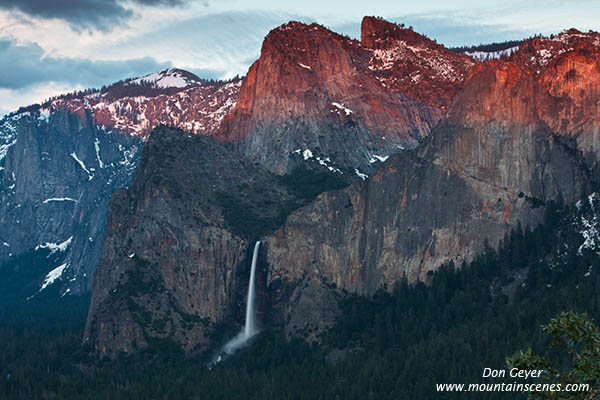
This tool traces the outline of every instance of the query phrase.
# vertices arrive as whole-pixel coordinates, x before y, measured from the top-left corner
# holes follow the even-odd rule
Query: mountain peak
[[[600,33],[592,31],[584,33],[574,28],[571,28],[556,35],[552,35],[548,37],[539,36],[528,39],[523,42],[519,49],[514,55],[513,60],[519,64],[527,67],[539,72],[554,62],[560,56],[574,51],[593,52],[598,52],[600,49]]]
[[[399,40],[403,41],[410,45],[431,45],[435,43],[425,36],[414,31],[412,27],[406,28],[404,24],[396,24],[377,17],[367,16],[363,18],[361,25],[361,42],[363,45],[373,49],[380,48],[385,48],[393,45]]]
[[[202,80],[193,73],[183,70],[175,68],[170,68],[159,72],[151,74],[132,80],[127,83],[129,85],[148,85],[157,88],[172,88],[170,87],[182,88],[190,86],[202,84]]]
[[[325,41],[335,41],[347,47],[360,47],[360,43],[347,37],[334,32],[323,26],[316,23],[308,24],[296,21],[291,21],[270,31],[266,37],[262,45],[261,54],[266,54],[276,52],[296,58],[297,56],[310,55],[313,47],[317,46]]]

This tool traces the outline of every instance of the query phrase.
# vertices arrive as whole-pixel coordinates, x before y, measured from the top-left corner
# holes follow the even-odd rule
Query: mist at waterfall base
[[[221,361],[224,356],[234,354],[239,349],[245,346],[250,339],[258,333],[255,320],[255,273],[260,245],[261,241],[257,241],[255,244],[252,259],[250,276],[246,307],[245,324],[243,329],[232,339],[228,342],[220,349],[212,363],[213,365]]]

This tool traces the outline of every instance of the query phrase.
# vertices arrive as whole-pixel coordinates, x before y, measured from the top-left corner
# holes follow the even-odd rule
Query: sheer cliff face
[[[375,77],[387,88],[400,91],[408,96],[445,111],[447,110],[457,92],[461,89],[471,67],[479,63],[465,54],[458,54],[409,29],[374,17],[365,17],[362,22],[361,29],[361,44],[372,51],[371,57],[368,68]]]
[[[224,140],[234,142],[243,152],[278,174],[283,174],[292,170],[296,164],[292,155],[294,151],[309,149],[316,155],[329,158],[340,168],[371,172],[373,155],[386,156],[406,148],[413,148],[419,139],[426,136],[439,120],[455,92],[461,88],[467,71],[476,62],[465,56],[456,54],[411,31],[375,18],[366,18],[363,22],[363,43],[354,41],[330,31],[316,24],[308,25],[292,22],[271,31],[264,41],[260,59],[253,64],[240,90],[239,99],[232,113],[226,117],[218,134]],[[422,90],[421,80],[428,82],[426,90]]]
[[[0,141],[4,141],[4,152],[0,157],[0,264],[21,254],[43,248],[64,253],[63,263],[49,266],[50,270],[63,266],[61,294],[87,292],[91,286],[93,273],[101,252],[104,237],[106,212],[110,197],[116,189],[127,184],[132,177],[141,144],[139,139],[100,130],[87,115],[76,115],[62,110],[47,115],[37,112],[25,112],[0,121]],[[43,282],[38,282],[38,290]]]
[[[449,260],[457,262],[471,258],[483,249],[485,238],[493,246],[518,222],[531,226],[537,224],[543,210],[541,203],[561,197],[568,202],[576,200],[595,178],[582,154],[591,154],[592,161],[598,158],[595,146],[599,122],[597,89],[599,68],[598,53],[590,50],[590,37],[583,34],[571,49],[558,54],[542,66],[521,62],[523,54],[518,52],[511,61],[492,61],[473,68],[465,88],[457,95],[446,120],[436,128],[417,151],[391,157],[369,180],[340,191],[324,193],[312,204],[291,215],[284,226],[265,241],[269,270],[268,285],[293,288],[293,298],[303,298],[302,286],[293,282],[305,281],[312,290],[326,295],[329,285],[368,295],[405,277],[410,281],[426,280],[428,271]],[[317,321],[308,316],[289,329],[298,331],[314,325]],[[286,318],[293,320],[296,313],[293,301],[285,305]]]
[[[113,357],[120,351],[127,353],[146,346],[151,339],[168,338],[177,342],[187,351],[206,350],[210,334],[216,324],[227,322],[230,327],[243,323],[243,305],[248,282],[249,250],[252,239],[264,233],[264,227],[254,222],[280,221],[283,206],[295,200],[266,169],[225,148],[210,137],[190,135],[170,128],[160,128],[154,131],[144,149],[136,175],[129,189],[119,191],[111,201],[107,229],[107,235],[99,266],[95,275],[85,337],[100,355]]]
[[[586,140],[597,136],[599,120],[597,105],[600,100],[600,34],[592,32],[585,34],[571,30],[560,34],[553,38],[537,38],[525,41],[517,52],[507,61],[493,61],[481,64],[471,70],[471,77],[466,89],[456,98],[454,106],[448,119],[461,121],[470,126],[495,121],[500,123],[535,126],[539,129],[545,128],[559,135],[573,135],[580,138],[582,146],[596,149],[595,144]]]
[[[56,280],[62,294],[80,294],[89,291],[103,245],[109,201],[115,190],[128,184],[134,173],[144,141],[153,127],[162,123],[182,127],[192,132],[209,134],[215,132],[223,117],[235,103],[240,82],[212,83],[202,81],[194,75],[181,70],[172,69],[137,79],[117,83],[102,90],[69,95],[50,100],[40,106],[32,106],[0,120],[0,265],[28,252],[46,248],[63,253],[62,262],[48,266],[47,273],[62,266],[60,277]],[[45,280],[42,276],[36,284],[41,289]]]

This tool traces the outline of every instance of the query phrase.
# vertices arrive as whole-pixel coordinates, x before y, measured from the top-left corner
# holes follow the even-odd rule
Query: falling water
[[[247,300],[245,321],[244,334],[248,339],[256,334],[255,317],[254,307],[255,299],[255,273],[259,249],[261,241],[257,241],[254,248],[251,267],[251,271],[249,285]]]
[[[256,328],[255,317],[255,273],[259,249],[261,241],[257,241],[254,247],[251,268],[248,292],[247,299],[245,321],[245,325],[242,331],[235,337],[226,344],[223,347],[219,352],[218,357],[213,362],[213,364],[221,361],[223,353],[232,354],[237,350],[245,345],[247,341],[258,333]]]

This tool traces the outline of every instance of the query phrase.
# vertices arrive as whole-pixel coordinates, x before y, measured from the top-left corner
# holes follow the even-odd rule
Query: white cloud
[[[84,89],[82,85],[77,85],[52,82],[49,82],[31,87],[27,90],[17,90],[0,88],[0,117],[9,112],[15,111],[20,107],[35,103],[40,103],[50,97],[60,93],[64,93]]]

